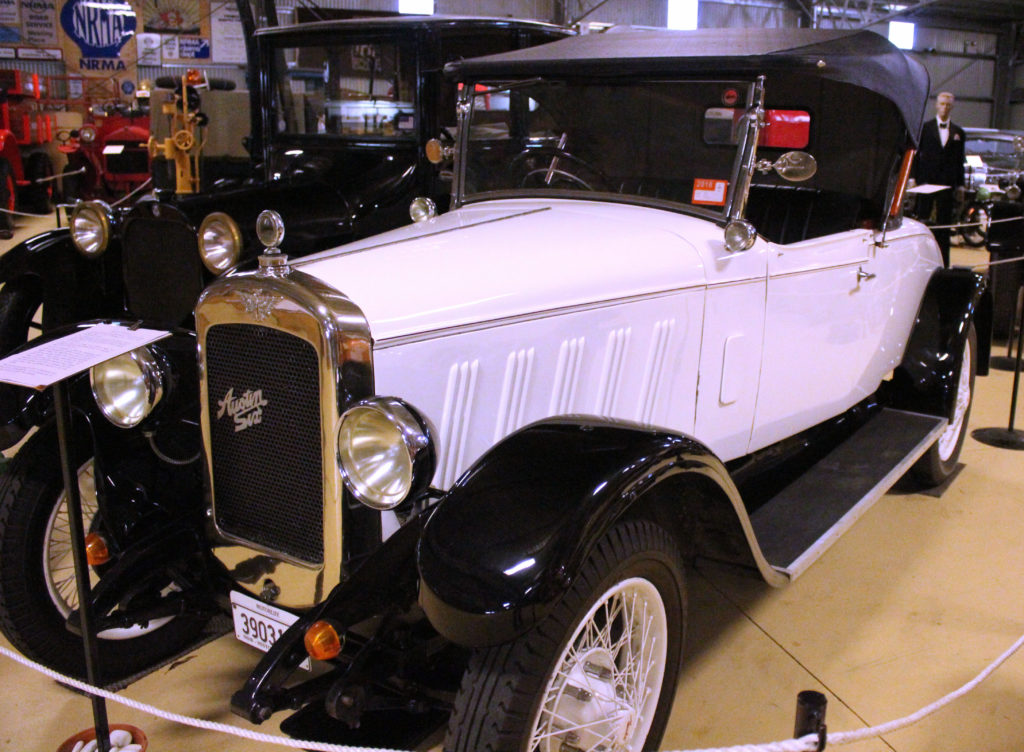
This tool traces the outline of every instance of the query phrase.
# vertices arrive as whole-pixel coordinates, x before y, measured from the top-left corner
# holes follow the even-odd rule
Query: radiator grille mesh
[[[323,502],[319,373],[316,352],[308,342],[278,330],[251,324],[213,325],[205,336],[215,514],[218,527],[229,535],[312,565],[323,562]]]
[[[192,311],[204,285],[203,267],[199,256],[195,229],[181,216],[166,206],[159,217],[136,214],[127,220],[123,233],[123,255],[124,275],[129,309],[132,314],[154,324],[165,326],[190,325]]]

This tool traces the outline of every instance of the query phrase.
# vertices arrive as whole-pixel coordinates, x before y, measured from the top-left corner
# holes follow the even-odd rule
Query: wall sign
[[[20,0],[20,5],[23,35],[23,42],[41,47],[55,47],[59,45],[57,34],[56,11],[55,0]]]
[[[121,0],[67,0],[60,11],[60,24],[70,42],[75,46],[79,57],[79,70],[101,72],[126,70],[127,66],[121,54],[123,48],[134,36],[137,24],[136,13],[130,4]]]

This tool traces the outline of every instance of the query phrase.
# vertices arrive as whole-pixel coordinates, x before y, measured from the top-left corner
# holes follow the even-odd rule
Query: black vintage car
[[[113,415],[117,429],[96,410],[87,378],[75,390],[79,470],[92,525],[110,530],[115,561],[130,543],[156,535],[178,551],[197,550],[202,521],[196,379],[191,335],[193,307],[202,289],[216,276],[245,265],[263,248],[255,239],[256,213],[270,206],[290,223],[284,249],[302,255],[408,223],[411,198],[430,197],[443,209],[451,189],[450,176],[427,160],[423,150],[429,139],[449,140],[456,123],[456,84],[443,80],[442,67],[448,61],[529,46],[567,35],[567,30],[544,23],[503,19],[432,17],[386,17],[317,22],[260,30],[254,35],[252,136],[253,174],[251,179],[204,193],[180,196],[162,190],[122,210],[95,200],[78,204],[69,229],[57,229],[32,238],[0,257],[0,355],[24,344],[36,309],[42,306],[43,338],[77,322],[104,317],[129,318],[180,330],[180,345],[168,345],[175,374],[167,392],[190,396],[185,409],[164,412],[159,424],[134,425],[131,415]],[[0,488],[0,628],[27,655],[62,671],[82,673],[80,642],[64,625],[77,604],[64,524],[65,512],[49,394],[0,385],[0,447],[12,447],[34,425],[40,429],[22,448]],[[161,581],[138,580],[127,598],[150,622],[144,627],[104,630],[103,664],[107,679],[133,674],[190,641],[216,606],[194,602],[192,583],[209,577],[199,557],[184,556]],[[183,610],[193,615],[160,628]],[[175,593],[170,600],[155,597],[168,587]]]

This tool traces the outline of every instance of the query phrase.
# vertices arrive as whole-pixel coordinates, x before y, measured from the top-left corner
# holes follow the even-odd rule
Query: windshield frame
[[[542,198],[593,200],[645,206],[689,214],[713,221],[722,226],[741,213],[745,202],[756,157],[757,133],[761,126],[764,83],[764,76],[752,76],[748,79],[731,78],[719,80],[704,76],[692,78],[678,76],[658,77],[630,80],[562,76],[554,77],[535,76],[503,77],[491,75],[484,78],[463,80],[460,88],[457,112],[458,130],[453,169],[454,176],[452,196],[453,208],[475,203],[512,198]],[[713,208],[628,193],[615,192],[533,188],[526,190],[510,189],[469,195],[466,190],[466,170],[470,140],[469,135],[472,119],[477,84],[486,86],[489,94],[517,89],[541,82],[571,84],[575,82],[592,85],[665,84],[677,83],[742,85],[746,91],[746,101],[739,103],[745,110],[732,163],[725,206]]]
[[[278,34],[263,36],[260,53],[261,64],[258,73],[264,143],[269,151],[273,144],[323,143],[335,146],[356,145],[383,148],[407,148],[421,141],[422,91],[422,76],[420,56],[417,52],[420,41],[415,29],[397,27],[389,28],[360,29],[357,33],[340,34],[336,31],[311,34],[307,31],[293,34]],[[289,71],[284,55],[285,50],[320,47],[325,49],[367,44],[393,46],[406,61],[405,65],[410,69],[412,93],[411,102],[415,125],[408,133],[400,137],[359,134],[289,132],[278,127],[279,108],[277,104],[279,88],[283,80],[277,69],[282,65]]]

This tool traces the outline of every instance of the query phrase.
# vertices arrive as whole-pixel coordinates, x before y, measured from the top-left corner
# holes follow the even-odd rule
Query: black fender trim
[[[434,509],[419,545],[420,604],[435,629],[452,642],[469,647],[492,645],[514,639],[535,624],[574,580],[592,547],[618,519],[631,516],[651,517],[678,536],[684,553],[732,561],[758,570],[774,586],[787,580],[766,563],[755,540],[738,491],[721,462],[707,447],[692,438],[628,423],[578,415],[536,422],[506,437],[464,474]]]
[[[929,281],[902,361],[885,390],[886,401],[898,408],[925,414],[951,418],[955,407],[956,385],[964,348],[972,321],[977,317],[977,325],[987,327],[992,317],[986,316],[985,279],[968,268],[936,269]],[[978,341],[987,343],[984,348],[979,344],[979,372],[987,372],[988,332],[978,329]]]

